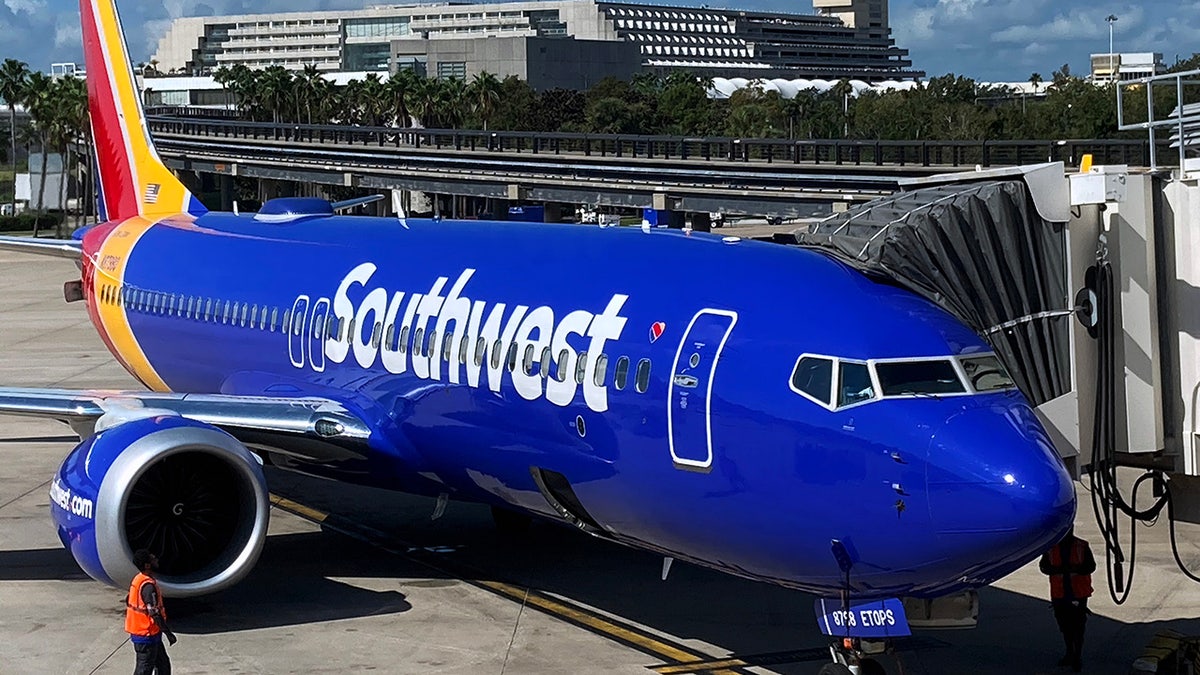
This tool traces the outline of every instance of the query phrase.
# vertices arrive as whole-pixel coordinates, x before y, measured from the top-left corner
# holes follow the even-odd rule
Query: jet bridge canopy
[[[1025,394],[1036,406],[1071,391],[1070,324],[1073,309],[1068,288],[1066,222],[1053,222],[1042,215],[1024,179],[1015,178],[952,183],[903,192],[859,206],[791,234],[776,236],[776,241],[819,248],[871,276],[911,289],[951,312],[991,343]]]

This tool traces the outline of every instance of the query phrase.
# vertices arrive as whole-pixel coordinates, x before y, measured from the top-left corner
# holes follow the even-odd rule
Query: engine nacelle
[[[209,425],[175,415],[130,421],[100,432],[84,441],[68,455],[51,485],[51,511],[60,539],[81,567],[94,579],[123,589],[137,572],[132,562],[133,552],[144,547],[161,558],[157,577],[165,596],[182,597],[218,592],[242,579],[253,567],[264,545],[269,516],[269,498],[261,463],[245,446],[227,433]]]

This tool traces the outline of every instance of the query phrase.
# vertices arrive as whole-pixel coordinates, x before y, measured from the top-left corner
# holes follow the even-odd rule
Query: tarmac
[[[177,673],[637,673],[816,673],[826,653],[808,595],[677,563],[664,583],[660,557],[596,540],[580,532],[540,522],[520,539],[498,535],[485,508],[454,502],[436,522],[432,500],[326,482],[273,471],[268,475],[276,501],[264,555],[249,578],[231,590],[203,599],[166,601],[180,643],[169,649]],[[66,426],[50,421],[0,417],[0,673],[117,673],[131,670],[135,654],[123,631],[123,589],[110,589],[87,578],[59,543],[49,518],[49,479],[76,441]],[[70,262],[0,252],[0,386],[137,389],[137,384],[115,363],[88,322],[83,304],[64,304],[61,285],[79,274]],[[1062,644],[1046,600],[1048,584],[1034,563],[982,591],[979,627],[965,631],[923,631],[898,645],[904,674],[974,673],[1056,673]],[[1137,568],[1130,600],[1118,607],[1107,595],[1103,573],[1098,573],[1086,643],[1084,673],[1125,673],[1155,633],[1166,628],[1200,636],[1200,587],[1175,570],[1165,521],[1138,529]],[[1200,526],[1179,525],[1179,550],[1186,564],[1200,570]],[[1103,567],[1103,547],[1082,485],[1077,532],[1091,542]],[[890,658],[883,659],[891,674],[899,671]]]

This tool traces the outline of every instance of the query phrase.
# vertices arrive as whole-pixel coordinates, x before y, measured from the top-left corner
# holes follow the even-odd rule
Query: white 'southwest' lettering
[[[510,351],[515,344],[517,363],[511,371],[512,386],[522,398],[532,401],[542,397],[563,408],[573,402],[579,387],[575,374],[580,352],[586,351],[592,363],[604,351],[606,342],[619,339],[628,320],[620,314],[629,296],[613,295],[600,315],[584,310],[569,311],[558,322],[553,308],[546,306],[532,307],[470,299],[465,290],[477,270],[465,269],[451,285],[449,277],[438,277],[424,294],[375,288],[363,294],[356,287],[365,289],[378,268],[374,263],[362,263],[349,272],[340,283],[330,306],[340,327],[350,326],[349,334],[334,335],[325,341],[325,355],[332,363],[344,363],[352,351],[359,367],[372,368],[379,360],[386,371],[395,375],[411,371],[416,378],[460,384],[465,370],[466,385],[480,388],[482,371],[486,370],[488,390],[499,392],[508,366]],[[608,408],[607,389],[589,373],[582,385],[585,404],[594,411],[603,412]],[[534,370],[533,363],[542,363],[545,349],[551,349],[551,360],[562,370],[554,375]],[[453,336],[447,350],[445,341]]]

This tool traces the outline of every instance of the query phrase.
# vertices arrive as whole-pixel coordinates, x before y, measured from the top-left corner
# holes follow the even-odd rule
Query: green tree
[[[293,108],[293,103],[295,96],[295,78],[293,72],[275,64],[262,71],[256,79],[260,99],[274,123],[284,122]]]
[[[26,81],[26,86],[22,97],[31,119],[30,125],[41,151],[40,177],[37,201],[39,215],[44,213],[45,186],[48,170],[48,154],[51,147],[51,134],[57,113],[57,102],[54,96],[54,81],[43,73],[35,71],[31,73]],[[38,234],[35,224],[34,237]]]
[[[14,214],[16,205],[15,192],[15,179],[17,155],[16,144],[18,134],[16,124],[16,106],[24,102],[24,96],[30,71],[26,63],[11,59],[6,59],[0,66],[0,98],[7,103],[9,110],[9,144],[11,151],[8,159],[12,162],[14,177],[13,195],[11,201]]]
[[[493,119],[493,128],[518,131],[532,130],[535,116],[537,95],[527,82],[515,76],[510,76],[501,81],[501,98]]]
[[[489,122],[495,114],[500,101],[502,88],[500,80],[494,75],[485,71],[476,75],[469,86],[469,96],[471,100],[472,111],[481,122],[484,130],[488,129]]]
[[[396,125],[405,128],[412,126],[411,111],[415,101],[416,93],[420,86],[423,78],[410,68],[406,68],[392,75],[386,86],[395,120]]]
[[[315,65],[309,64],[295,76],[294,85],[294,95],[296,107],[296,120],[314,124],[314,117],[319,121],[327,121],[327,112],[331,95],[332,85]]]
[[[658,97],[657,109],[664,125],[655,132],[677,135],[693,135],[708,134],[714,131],[708,127],[709,119],[708,109],[710,104],[708,92],[712,85],[712,78],[702,78],[686,72],[677,72],[669,75],[664,82]]]

